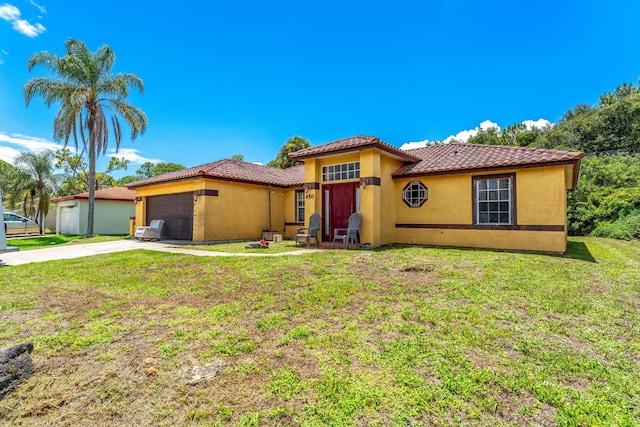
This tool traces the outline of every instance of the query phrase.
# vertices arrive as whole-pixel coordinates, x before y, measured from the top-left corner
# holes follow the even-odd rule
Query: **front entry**
[[[347,228],[349,216],[353,213],[359,211],[359,207],[360,190],[358,182],[348,182],[350,183],[330,184],[323,185],[323,241],[332,241],[335,228]]]

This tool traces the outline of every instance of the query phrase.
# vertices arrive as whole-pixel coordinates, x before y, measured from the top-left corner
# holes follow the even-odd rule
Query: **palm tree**
[[[23,88],[27,106],[35,96],[40,95],[48,107],[59,102],[60,106],[54,121],[54,139],[64,141],[65,148],[72,136],[77,151],[80,141],[88,156],[89,170],[89,178],[88,189],[89,195],[87,236],[92,238],[94,226],[95,181],[96,170],[95,165],[97,155],[107,153],[110,122],[117,151],[121,142],[122,130],[118,116],[122,117],[130,128],[132,141],[145,132],[148,122],[144,112],[126,101],[130,88],[137,88],[142,94],[144,87],[143,81],[136,74],[124,73],[112,74],[115,61],[115,53],[106,45],[101,47],[93,54],[84,42],[68,38],[65,44],[66,53],[62,57],[46,51],[34,54],[28,61],[29,72],[38,64],[46,68],[56,77],[37,77],[29,80]]]
[[[54,154],[50,151],[44,151],[39,153],[31,152],[24,152],[17,158],[15,164],[17,171],[13,175],[12,184],[13,190],[11,203],[15,203],[15,199],[20,197],[25,215],[33,218],[37,218],[40,230],[40,234],[44,234],[44,218],[48,211],[50,198],[57,188],[57,183],[61,176],[55,173],[53,164]]]

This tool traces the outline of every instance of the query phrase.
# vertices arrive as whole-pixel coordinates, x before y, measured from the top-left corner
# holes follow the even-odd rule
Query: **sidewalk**
[[[15,252],[0,253],[0,266],[12,266],[37,262],[77,258],[102,254],[139,249],[151,250],[164,252],[177,253],[199,256],[233,256],[256,257],[292,256],[310,253],[320,252],[316,249],[302,249],[298,251],[271,254],[267,253],[238,253],[216,252],[204,250],[198,250],[176,247],[174,243],[153,242],[133,240],[119,240],[115,241],[97,243],[53,246],[46,248]]]

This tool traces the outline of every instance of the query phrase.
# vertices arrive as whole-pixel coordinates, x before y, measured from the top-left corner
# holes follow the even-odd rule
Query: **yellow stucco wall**
[[[397,189],[397,183],[391,178],[391,174],[399,168],[403,163],[397,160],[383,156],[381,160],[380,174],[381,178],[380,193],[381,206],[380,215],[380,226],[381,230],[380,237],[380,245],[396,243],[395,225],[397,213],[397,205],[395,201],[402,196]]]
[[[296,190],[302,190],[302,186],[301,188],[286,189],[284,193],[284,207],[283,205],[284,221],[280,227],[280,230],[285,238],[290,238],[296,235],[296,227],[304,227],[304,222],[299,225],[291,225],[296,223],[296,200],[295,198]],[[314,212],[307,214],[306,205],[305,201],[305,221],[308,221],[308,217]],[[285,226],[286,223],[291,224]]]
[[[280,188],[226,181],[207,180],[207,189],[218,190],[218,196],[212,196],[200,197],[196,204],[194,227],[194,240],[199,241],[240,240],[261,238],[263,230],[269,229],[281,231],[281,225],[284,221],[283,212],[284,190]],[[196,230],[203,234],[195,236]]]
[[[396,208],[396,223],[421,224],[472,224],[472,174],[428,176],[394,179],[395,185],[392,201]],[[423,183],[428,188],[428,200],[420,208],[410,208],[402,201],[402,191],[407,184],[414,181]]]
[[[566,194],[564,166],[522,169],[517,174],[517,182],[518,224],[524,224],[557,225],[566,223]]]
[[[291,200],[290,214],[292,218],[289,222],[293,222],[293,207],[294,201],[293,190],[279,187],[203,178],[197,179],[144,187],[136,190],[136,195],[144,198],[136,206],[136,221],[138,225],[145,223],[145,198],[150,196],[191,192],[198,190],[216,190],[218,195],[201,195],[194,203],[193,240],[201,242],[205,241],[261,239],[263,230],[270,229],[282,233],[284,229],[287,199]]]
[[[562,252],[566,251],[566,206],[565,175],[564,166],[548,167],[519,169],[500,173],[515,173],[516,204],[516,225],[542,228],[539,230],[518,230],[456,229],[455,225],[468,226],[473,225],[473,201],[472,174],[430,176],[396,179],[396,224],[412,224],[445,225],[441,228],[396,228],[395,240],[399,243],[413,243],[434,245]],[[401,200],[401,192],[405,185],[412,181],[421,181],[429,189],[428,200],[421,208],[410,208]],[[558,226],[563,227],[562,231],[549,231],[544,226]]]

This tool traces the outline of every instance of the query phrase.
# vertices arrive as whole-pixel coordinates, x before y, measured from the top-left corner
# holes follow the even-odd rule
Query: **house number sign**
[[[314,197],[314,194],[309,194],[305,195],[305,198],[308,199],[314,199],[315,195]]]

